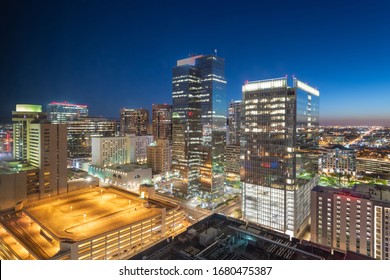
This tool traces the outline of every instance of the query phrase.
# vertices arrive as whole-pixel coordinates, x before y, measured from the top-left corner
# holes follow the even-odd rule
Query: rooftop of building
[[[18,172],[35,170],[38,168],[36,167],[35,167],[26,162],[19,161],[12,159],[10,160],[4,160],[0,161],[0,167],[7,170],[12,173],[13,172]]]
[[[133,257],[132,259],[158,259],[162,260],[171,259],[176,260],[180,259],[201,260],[285,260],[291,259],[296,260],[321,259],[331,260],[344,259],[369,259],[368,257],[335,251],[330,248],[321,246],[313,243],[293,238],[291,238],[287,235],[237,220],[218,214],[214,214],[188,228],[187,231],[175,237],[175,240],[169,240],[163,241]]]
[[[107,188],[94,188],[86,190],[82,190],[26,204],[21,213],[3,213],[0,217],[1,222],[0,235],[8,236],[2,231],[4,230],[14,238],[16,238],[25,248],[29,248],[38,259],[47,259],[52,257],[60,251],[60,242],[63,241],[71,242],[80,241],[112,231],[140,221],[161,215],[163,208],[170,210],[179,207],[171,203],[141,199],[139,196],[114,187]]]
[[[320,186],[315,186],[311,191],[322,192],[327,192],[354,197],[371,200],[386,202],[390,202],[390,186],[381,185],[361,184],[356,184],[352,189],[344,188],[340,189],[336,188]]]
[[[115,165],[109,166],[104,169],[109,170],[114,170],[120,172],[128,173],[140,170],[150,169],[152,169],[145,164],[141,165],[142,164],[124,164],[122,165]]]
[[[332,150],[337,149],[345,151],[354,151],[354,149],[349,148],[339,144],[334,144],[336,145],[332,145],[324,148],[326,149],[330,149]]]

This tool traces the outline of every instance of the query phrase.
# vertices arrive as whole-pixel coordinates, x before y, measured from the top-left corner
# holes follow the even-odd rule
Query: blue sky
[[[171,71],[177,60],[192,54],[206,54],[218,49],[218,55],[225,58],[228,100],[241,98],[241,85],[246,80],[255,80],[294,75],[319,89],[321,93],[320,106],[320,120],[322,124],[370,124],[390,125],[390,70],[390,21],[387,14],[390,6],[387,1],[202,1],[2,1],[0,8],[0,88],[2,99],[0,106],[0,117],[9,117],[16,103],[32,103],[44,105],[52,101],[66,101],[90,105],[90,114],[111,117],[119,117],[119,108],[124,107],[142,107],[151,108],[152,103],[171,103]]]

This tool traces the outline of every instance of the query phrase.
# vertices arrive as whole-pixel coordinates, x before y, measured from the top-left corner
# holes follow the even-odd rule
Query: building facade
[[[336,250],[347,251],[352,251],[378,259],[389,260],[390,234],[390,186],[368,185],[356,185],[351,189],[338,189],[327,187],[316,186],[311,193],[311,241],[323,245],[330,247]]]
[[[130,153],[130,162],[133,163],[143,164],[147,163],[147,149],[149,145],[153,142],[153,136],[151,135],[135,136],[137,135],[130,135],[129,137]]]
[[[318,180],[318,165],[312,164],[311,151],[317,149],[319,117],[319,91],[293,77],[291,87],[286,77],[276,79],[248,82],[242,86],[243,96],[243,125],[241,143],[241,156],[242,164],[240,172],[243,190],[243,216],[246,220],[298,237],[308,225],[310,210],[310,191],[316,184]]]
[[[387,160],[367,158],[357,158],[356,162],[357,168],[357,172],[360,174],[372,177],[386,179],[390,179],[390,161]]]
[[[166,104],[153,104],[152,107],[152,124],[153,134],[154,140],[161,139],[168,139],[172,142],[172,105]]]
[[[103,167],[105,167],[116,164],[123,164],[130,163],[130,154],[129,139],[125,135],[121,137],[92,137],[92,165],[97,165]]]
[[[231,144],[233,145],[226,145],[225,154],[225,170],[226,180],[231,181],[240,181],[240,145],[235,145]]]
[[[16,104],[16,110],[12,112],[13,130],[13,155],[14,159],[23,161],[27,161],[27,155],[28,141],[30,129],[29,130],[30,123],[34,120],[40,120],[46,118],[46,114],[42,112],[42,105],[22,104]]]
[[[81,117],[88,117],[88,107],[85,105],[73,104],[69,103],[65,102],[52,102],[47,105],[47,116],[48,120],[52,123],[64,123],[68,121],[71,121],[76,120]]]
[[[327,148],[322,149],[323,153],[320,157],[319,164],[319,171],[325,173],[333,173],[347,175],[356,175],[356,153],[354,149],[347,148],[341,145],[334,145]]]
[[[169,139],[160,139],[150,144],[147,148],[147,163],[148,167],[151,167],[153,172],[165,175],[170,173],[171,169],[171,148]]]
[[[223,188],[224,177],[223,164],[223,157],[226,138],[226,83],[224,71],[224,59],[214,55],[199,55],[177,61],[177,65],[173,68],[172,91],[173,105],[172,122],[172,168],[176,179],[187,185],[186,194],[195,195],[202,193],[212,195],[219,195]]]
[[[138,136],[143,135],[148,135],[149,117],[149,110],[141,108],[139,109],[134,109],[122,108],[120,111],[120,132],[122,136],[129,134],[133,134]]]
[[[67,192],[67,143],[66,138],[67,132],[67,128],[65,124],[52,124],[47,121],[38,121],[30,123],[30,127],[27,159],[30,165],[39,169],[39,182],[40,198],[44,198],[49,196],[62,194]]]
[[[78,120],[66,122],[67,126],[68,157],[73,158],[92,157],[92,137],[114,137],[116,134],[116,122],[105,118],[97,117],[80,117]]]
[[[226,141],[227,145],[239,145],[240,143],[241,129],[241,108],[242,102],[241,100],[237,101],[232,100],[229,104],[227,120],[227,136]]]

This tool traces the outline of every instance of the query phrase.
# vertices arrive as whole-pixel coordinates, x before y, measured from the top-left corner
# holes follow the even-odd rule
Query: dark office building
[[[133,134],[137,136],[146,135],[148,134],[149,118],[149,111],[146,109],[132,109],[122,108],[120,112],[120,132],[122,136],[129,134]]]
[[[153,104],[152,107],[152,124],[153,136],[154,140],[161,139],[168,139],[172,142],[172,105],[166,104]]]
[[[225,90],[226,84],[224,70],[224,59],[213,55],[199,55],[177,61],[177,66],[173,68],[172,93],[173,101],[172,132],[172,168],[176,178],[188,186],[186,190],[188,194],[197,194],[201,192],[217,196],[223,188],[224,176],[222,161],[226,136],[226,94]]]
[[[240,101],[231,101],[229,105],[228,112],[227,133],[227,145],[239,145],[240,143],[241,127],[241,106],[242,102]]]

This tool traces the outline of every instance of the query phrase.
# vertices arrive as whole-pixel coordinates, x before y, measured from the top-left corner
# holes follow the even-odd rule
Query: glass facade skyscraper
[[[67,103],[66,101],[64,102],[52,102],[47,105],[47,117],[50,122],[54,124],[59,123],[66,123],[67,121],[71,121],[79,119],[81,117],[87,117],[88,115],[88,109],[86,105],[82,105]]]
[[[224,175],[222,162],[226,137],[226,82],[224,72],[224,59],[213,55],[200,55],[177,61],[177,66],[173,68],[172,92],[173,102],[172,127],[172,169],[177,178],[187,185],[186,194],[195,194],[201,192],[212,194],[217,194],[223,189]]]
[[[250,82],[243,85],[243,123],[241,143],[241,156],[242,164],[240,172],[243,190],[243,213],[245,219],[298,237],[307,225],[310,212],[310,190],[318,181],[316,160],[312,156],[313,152],[317,149],[319,117],[319,91],[293,77],[291,87],[287,77],[275,79]]]

